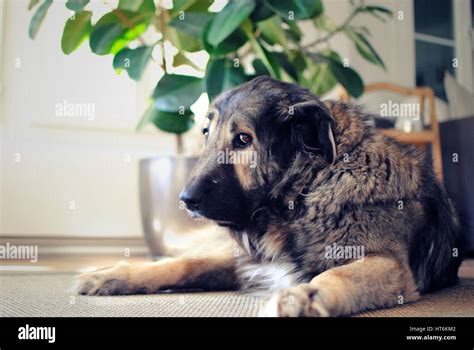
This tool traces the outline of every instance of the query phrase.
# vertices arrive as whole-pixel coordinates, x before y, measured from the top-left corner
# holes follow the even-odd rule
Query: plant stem
[[[167,38],[166,31],[166,23],[168,18],[168,14],[167,10],[163,6],[163,1],[159,1],[160,11],[160,29],[162,36],[161,41],[162,65],[165,74],[168,74],[166,56],[165,46],[166,36]],[[181,134],[176,134],[176,146],[177,154],[180,155],[184,153],[183,139]]]
[[[122,24],[131,30],[135,29],[134,28],[134,22],[135,22],[143,17],[143,15],[136,16],[133,20],[129,20],[121,10],[117,8],[115,9],[106,1],[104,1],[104,4],[108,6],[117,17]],[[143,46],[147,46],[147,42],[143,39],[142,35],[138,35],[138,39]],[[151,60],[156,63],[154,58],[152,57],[151,56]],[[151,45],[155,47],[156,44]]]
[[[361,11],[361,7],[356,7],[353,11],[347,18],[343,23],[323,37],[305,45],[301,46],[302,49],[307,49],[317,45],[321,43],[326,42],[332,37],[336,34],[342,31],[347,27],[357,14]]]
[[[179,155],[183,154],[184,149],[183,142],[182,134],[176,134],[176,136],[177,154]]]
[[[277,74],[273,68],[264,51],[252,30],[252,26],[248,19],[247,20],[243,22],[242,28],[244,32],[248,38],[254,50],[261,60],[272,77],[276,79],[280,79],[279,78]]]
[[[167,69],[166,54],[165,50],[166,30],[167,11],[163,6],[163,1],[160,1],[160,30],[162,35],[161,44],[161,51],[162,55],[163,69],[166,75],[168,73]]]
[[[128,19],[126,15],[118,8],[114,8],[106,1],[104,1],[104,4],[109,7],[116,16],[120,21],[125,26],[131,30],[135,29],[134,28],[134,22],[137,20],[135,19],[132,21]],[[138,40],[143,44],[141,45],[146,46],[146,42],[145,41],[141,35],[138,35]],[[136,17],[140,17],[143,15],[140,15]]]
[[[314,92],[319,94],[319,92],[318,91],[321,85],[328,70],[328,65],[324,65],[326,66],[321,67],[321,70],[318,77],[316,81],[316,84],[314,88]]]

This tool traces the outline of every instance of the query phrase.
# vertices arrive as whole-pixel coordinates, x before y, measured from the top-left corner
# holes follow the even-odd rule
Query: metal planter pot
[[[139,180],[140,200],[142,224],[146,242],[153,258],[158,258],[169,254],[175,248],[183,248],[196,232],[205,229],[209,224],[192,220],[179,202],[179,194],[185,184],[190,173],[197,161],[197,157],[171,156],[160,156],[153,158],[141,160],[139,164]]]

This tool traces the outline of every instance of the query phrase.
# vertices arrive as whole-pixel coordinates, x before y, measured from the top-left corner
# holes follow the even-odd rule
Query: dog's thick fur
[[[207,141],[203,154],[181,196],[192,215],[210,219],[227,228],[231,237],[239,244],[240,250],[203,258],[171,258],[153,263],[135,265],[124,264],[79,276],[79,294],[96,295],[154,293],[164,290],[200,289],[205,290],[265,290],[273,293],[265,310],[266,315],[291,316],[331,316],[346,315],[373,308],[388,307],[417,300],[421,293],[444,287],[455,283],[461,258],[459,250],[460,224],[453,206],[422,153],[415,146],[403,145],[381,134],[369,125],[367,116],[356,107],[335,101],[322,102],[305,89],[265,77],[259,77],[219,96],[211,106],[204,132]],[[255,152],[259,166],[251,167],[246,164],[222,164],[216,159],[226,148],[243,155]],[[336,247],[363,248],[363,258],[345,254],[326,254]]]

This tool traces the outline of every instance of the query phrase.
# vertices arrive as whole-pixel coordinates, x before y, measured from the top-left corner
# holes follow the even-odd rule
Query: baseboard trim
[[[122,238],[97,238],[87,237],[83,238],[69,237],[58,237],[6,236],[0,237],[0,245],[10,244],[19,246],[28,245],[38,246],[38,253],[44,256],[49,255],[120,255],[141,256],[146,256],[150,253],[143,238],[136,237]]]

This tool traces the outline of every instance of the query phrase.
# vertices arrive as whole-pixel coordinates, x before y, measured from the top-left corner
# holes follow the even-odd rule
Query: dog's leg
[[[389,307],[408,302],[416,301],[419,297],[411,271],[408,267],[389,257],[372,256],[337,267],[328,270],[315,277],[308,284],[301,284],[291,288],[282,290],[271,298],[263,312],[262,316],[285,316],[289,317],[306,316],[337,316],[353,314],[364,310],[385,307]]]
[[[112,295],[135,294],[150,294],[165,290],[232,290],[238,288],[233,258],[220,257],[209,258],[169,258],[156,262],[134,264],[122,262],[112,267],[102,269],[78,276],[73,291],[83,295]]]

